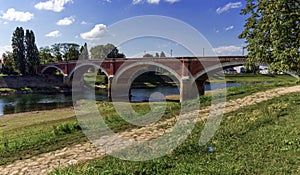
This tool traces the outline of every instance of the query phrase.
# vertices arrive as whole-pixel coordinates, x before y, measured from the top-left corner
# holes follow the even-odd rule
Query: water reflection
[[[25,112],[43,110],[47,110],[59,108],[69,107],[73,105],[72,98],[72,94],[57,94],[53,95],[41,94],[23,94],[25,95],[20,95],[0,96],[0,116],[6,114]],[[132,95],[131,100],[135,102],[148,101],[151,94],[155,92],[159,92],[165,95],[165,96],[170,95],[178,95],[180,90],[176,87],[155,87],[157,88],[143,89],[132,89],[131,94]],[[215,84],[211,85],[207,84],[204,86],[206,91],[237,86],[242,86],[244,83],[228,83],[226,84]],[[97,91],[96,97],[94,94],[88,93],[83,97],[86,99],[95,99],[95,97],[97,101],[103,101],[107,100],[107,92],[108,91],[104,90]]]

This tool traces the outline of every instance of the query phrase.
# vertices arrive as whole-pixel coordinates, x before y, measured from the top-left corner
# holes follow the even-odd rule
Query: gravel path
[[[106,154],[102,151],[101,151],[96,148],[90,143],[83,143],[70,147],[68,147],[48,153],[45,153],[28,159],[15,161],[14,163],[0,167],[0,174],[6,175],[21,174],[46,174],[52,170],[57,167],[65,167],[76,164],[80,162],[94,159],[99,158]],[[287,94],[296,92],[300,92],[300,85],[298,86],[278,88],[270,90],[263,92],[259,92],[245,97],[240,99],[230,100],[226,102],[226,106],[225,113],[231,112],[247,106],[269,100],[276,97]],[[132,139],[142,142],[150,139],[157,138],[161,136],[167,131],[163,128],[169,125],[172,126],[174,119],[173,118],[144,127],[139,129],[135,129],[119,133],[121,137]],[[101,145],[110,149],[109,151],[114,151],[123,149],[129,146],[124,143],[120,143],[113,145],[106,145],[105,137],[108,136],[103,136],[97,143]],[[201,120],[209,116],[210,107],[208,107],[197,111],[193,111],[193,113],[198,112],[197,113],[202,115],[196,120]],[[110,136],[109,140],[113,139],[118,140],[118,138],[111,138]]]

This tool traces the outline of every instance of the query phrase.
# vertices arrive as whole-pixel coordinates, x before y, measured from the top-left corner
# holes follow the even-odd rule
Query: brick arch
[[[83,68],[85,66],[92,66],[96,67],[96,68],[101,70],[108,78],[109,76],[109,75],[105,69],[97,64],[93,63],[83,63],[79,65],[78,65],[69,73],[68,78],[72,78],[75,72],[81,68]]]
[[[63,74],[65,77],[66,75],[63,70],[59,67],[54,65],[48,65],[41,70],[41,74],[45,74],[47,71],[51,70],[51,69],[56,71],[57,70]],[[53,72],[52,70],[51,72]]]
[[[115,76],[113,77],[116,79],[118,79],[120,75],[121,75],[127,71],[135,67],[146,65],[149,66],[156,66],[164,69],[168,71],[174,75],[178,81],[180,81],[182,77],[177,72],[171,68],[167,66],[160,63],[159,63],[152,61],[140,61],[142,62],[138,62],[132,63],[129,65],[122,67],[120,67],[120,70],[116,72]],[[131,77],[131,79],[133,78],[137,78],[135,77]]]
[[[224,70],[228,68],[237,66],[241,66],[245,64],[245,61],[237,61],[235,62],[230,62],[222,63],[221,66],[223,67],[220,67],[220,65],[218,65],[207,67],[203,70],[199,72],[194,76],[195,80],[200,79],[205,79],[206,81],[207,77],[205,77],[207,73],[216,72],[222,70]]]

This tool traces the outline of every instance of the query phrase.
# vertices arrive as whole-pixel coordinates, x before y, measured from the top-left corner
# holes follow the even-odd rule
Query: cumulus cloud
[[[230,27],[226,27],[225,30],[226,31],[228,31],[234,29],[234,26],[228,26]]]
[[[72,15],[71,17],[67,17],[60,20],[55,24],[62,26],[71,25],[75,20],[75,19]]]
[[[231,2],[227,4],[223,7],[219,7],[216,11],[219,15],[220,14],[230,10],[230,9],[234,9],[242,7],[242,2],[231,3]]]
[[[28,12],[17,11],[13,8],[11,8],[7,10],[1,17],[1,18],[6,20],[13,21],[26,22],[31,20],[34,16],[32,13]]]
[[[229,46],[222,46],[215,48],[214,49],[215,53],[218,55],[241,55],[242,53],[242,47],[238,46],[231,45]]]
[[[96,25],[95,25],[93,29],[87,32],[83,33],[80,34],[81,38],[87,40],[100,40],[102,38],[108,33],[106,25],[102,24],[98,24]]]
[[[73,0],[47,0],[49,1],[41,2],[37,3],[35,6],[36,9],[43,10],[50,10],[56,12],[60,12],[65,8],[64,6],[69,3],[73,3]]]
[[[148,0],[146,1],[150,4],[159,4],[160,2],[160,0]]]
[[[142,0],[133,0],[132,3],[134,5],[139,4],[143,2]]]
[[[167,2],[172,4],[176,2],[179,2],[181,0],[164,0]]]
[[[134,5],[139,4],[143,4],[141,3],[147,2],[149,4],[158,4],[162,1],[160,0],[133,0],[132,3]],[[171,4],[172,4],[176,2],[178,2],[181,0],[165,0],[163,1]]]
[[[54,31],[53,31],[45,35],[47,37],[58,37],[62,35],[60,32],[61,31],[56,30]]]

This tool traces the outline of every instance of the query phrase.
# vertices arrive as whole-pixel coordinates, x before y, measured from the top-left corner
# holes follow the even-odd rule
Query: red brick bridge
[[[82,60],[66,62],[53,63],[41,65],[38,70],[38,73],[43,74],[53,74],[59,71],[64,75],[64,80],[65,84],[71,86],[73,78],[75,74],[82,74],[92,67],[95,67],[101,70],[108,78],[108,89],[109,91],[108,96],[110,97],[111,93],[110,93],[112,82],[115,79],[120,80],[120,77],[127,77],[125,84],[131,79],[128,78],[136,78],[135,74],[142,70],[149,70],[154,67],[159,67],[169,72],[180,82],[182,86],[184,80],[192,79],[197,85],[199,93],[202,94],[204,93],[204,83],[209,77],[215,73],[223,70],[228,68],[237,66],[244,65],[246,58],[245,56],[219,56],[217,57],[193,57],[159,58],[121,58],[98,60]],[[182,87],[180,90],[182,95]]]

